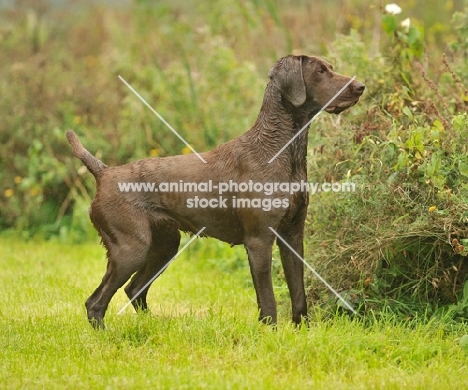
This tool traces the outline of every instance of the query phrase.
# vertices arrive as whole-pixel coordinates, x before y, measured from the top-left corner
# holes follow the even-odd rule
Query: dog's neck
[[[313,109],[313,106],[306,101],[301,107],[296,107],[284,98],[276,87],[270,82],[266,88],[262,106],[255,124],[248,132],[244,134],[245,139],[253,145],[263,146],[267,150],[276,153],[283,148],[286,144],[290,143],[281,154],[278,158],[286,163],[291,164],[293,171],[298,170],[302,172],[306,172],[306,163],[308,132],[308,127],[303,130],[304,127],[320,109]],[[291,140],[299,131],[300,133],[290,144]],[[270,158],[274,156],[266,156]]]

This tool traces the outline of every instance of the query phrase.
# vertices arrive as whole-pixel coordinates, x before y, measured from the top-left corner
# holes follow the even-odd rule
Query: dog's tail
[[[92,155],[89,151],[84,148],[76,134],[71,129],[66,132],[67,141],[71,144],[73,153],[75,157],[79,158],[88,169],[94,176],[97,179],[105,168],[108,168],[104,163]]]

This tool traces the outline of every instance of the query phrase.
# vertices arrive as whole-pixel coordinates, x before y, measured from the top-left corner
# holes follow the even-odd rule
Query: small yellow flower
[[[82,122],[82,118],[79,116],[74,116],[73,120],[74,124],[80,124]]]
[[[14,179],[14,183],[16,184],[20,184],[22,181],[22,177],[20,176],[16,176]]]
[[[150,156],[153,157],[158,157],[159,155],[159,150],[157,149],[151,149],[150,152]]]
[[[13,196],[14,194],[14,190],[10,188],[9,188],[5,190],[4,193],[5,197],[8,197],[6,198]]]
[[[29,193],[31,197],[34,197],[38,195],[39,194],[39,190],[36,188],[30,188]]]
[[[183,148],[181,152],[183,154],[188,154],[192,153],[192,150],[187,146]]]
[[[434,206],[430,206],[428,210],[429,212],[433,212],[438,209],[437,208],[437,207],[433,205]]]

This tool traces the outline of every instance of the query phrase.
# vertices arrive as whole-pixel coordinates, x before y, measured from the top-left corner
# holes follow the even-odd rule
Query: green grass
[[[121,290],[112,301],[106,316],[107,331],[94,331],[87,322],[83,303],[100,281],[105,268],[104,250],[98,245],[69,246],[55,243],[28,243],[0,238],[0,255],[3,263],[0,278],[0,388],[17,389],[57,388],[80,389],[140,389],[144,388],[169,389],[294,389],[298,388],[335,389],[468,388],[467,354],[458,344],[460,337],[468,332],[468,326],[439,321],[405,323],[390,319],[352,319],[337,315],[331,320],[316,318],[308,329],[295,329],[289,322],[289,302],[281,298],[279,303],[281,318],[276,331],[257,323],[255,297],[247,267],[236,261],[243,254],[240,248],[230,249],[208,240],[180,256],[153,286],[148,299],[154,315],[136,315],[129,307],[122,316],[116,313],[127,301]],[[219,257],[226,257],[230,263],[239,266],[227,268]]]

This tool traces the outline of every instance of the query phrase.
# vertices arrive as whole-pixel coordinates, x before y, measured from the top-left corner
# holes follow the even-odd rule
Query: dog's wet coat
[[[168,183],[173,182],[201,182],[211,180],[215,183],[233,181],[237,183],[247,182],[262,183],[276,182],[289,183],[307,181],[306,155],[307,151],[307,131],[303,131],[289,146],[270,163],[269,162],[284,145],[349,82],[351,78],[335,73],[327,62],[315,57],[290,56],[279,59],[269,73],[270,81],[267,85],[261,109],[255,125],[244,134],[210,151],[201,154],[206,164],[195,155],[183,155],[161,158],[150,158],[115,167],[109,167],[93,156],[83,147],[73,131],[67,131],[67,138],[72,146],[74,155],[82,160],[97,180],[97,191],[90,209],[90,217],[107,250],[108,264],[102,282],[86,302],[88,318],[95,327],[103,326],[103,319],[109,303],[114,294],[133,275],[131,282],[124,288],[130,300],[166,265],[177,252],[180,241],[180,231],[196,233],[205,226],[204,235],[214,237],[232,245],[243,244],[246,248],[257,297],[261,321],[276,324],[277,315],[271,276],[272,248],[275,237],[270,227],[280,234],[299,255],[303,256],[303,233],[309,195],[305,192],[286,193],[282,191],[275,192],[268,197],[284,201],[289,207],[277,207],[265,212],[262,208],[187,208],[187,199],[195,197],[214,198],[220,196],[216,190],[211,193],[160,192],[120,192],[118,182]],[[278,239],[281,258],[292,301],[292,320],[299,324],[308,314],[303,279],[303,263]],[[364,91],[364,85],[354,79],[347,88],[326,107],[325,111],[336,114],[355,104]],[[135,309],[148,310],[147,299],[148,285],[133,302]],[[258,193],[226,193],[227,197],[259,197]]]

